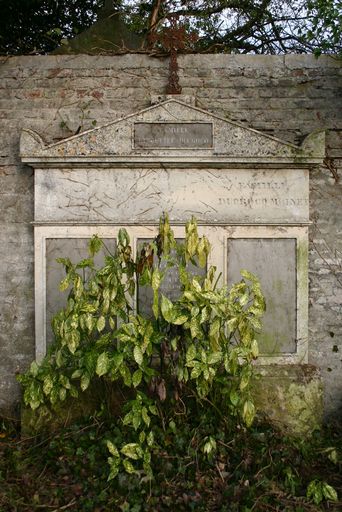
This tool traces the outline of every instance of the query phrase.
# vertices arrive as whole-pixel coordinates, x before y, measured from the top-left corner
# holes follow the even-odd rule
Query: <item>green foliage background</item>
[[[176,242],[167,217],[160,220],[159,232],[153,242],[145,244],[135,262],[132,258],[129,234],[123,228],[119,231],[116,251],[106,256],[104,268],[94,269],[93,255],[102,248],[103,242],[95,236],[89,244],[90,257],[74,264],[67,258],[58,259],[65,266],[66,276],[59,287],[63,291],[70,289],[66,308],[58,313],[53,320],[54,344],[41,364],[33,362],[29,372],[19,378],[24,388],[24,402],[34,410],[46,402],[52,406],[64,402],[68,396],[77,399],[79,393],[100,382],[104,390],[111,388],[121,395],[122,409],[114,412],[118,416],[117,425],[121,433],[118,445],[116,440],[109,438],[107,442],[110,470],[109,479],[116,477],[122,469],[131,474],[141,471],[148,477],[153,476],[153,459],[162,451],[167,449],[167,430],[177,433],[184,423],[189,425],[203,453],[210,458],[215,451],[220,432],[233,431],[240,423],[251,426],[255,412],[250,390],[254,359],[258,356],[258,346],[254,333],[261,328],[260,318],[266,308],[258,280],[247,271],[242,271],[243,279],[229,290],[219,286],[214,267],[206,268],[211,246],[205,237],[199,237],[195,218],[186,224],[184,243]],[[153,301],[151,315],[144,316],[132,310],[136,283],[153,289]],[[178,271],[182,289],[181,297],[173,302],[159,291],[166,273]],[[189,262],[206,269],[205,275],[194,275],[188,272]],[[105,392],[97,410],[112,415]]]
[[[21,440],[9,421],[0,421],[0,509],[6,512],[44,509],[101,512],[116,510],[124,512],[186,511],[211,512],[250,512],[254,511],[311,512],[340,510],[342,437],[339,429],[316,434],[309,440],[288,438],[260,420],[254,421],[254,406],[249,392],[254,361],[258,351],[254,336],[265,306],[257,279],[246,271],[242,271],[243,279],[230,290],[218,286],[219,277],[207,263],[210,247],[208,240],[199,237],[195,220],[187,223],[184,243],[176,242],[165,216],[161,221],[157,237],[150,243],[145,243],[134,262],[128,232],[120,230],[116,250],[107,255],[103,268],[94,269],[93,256],[105,243],[95,236],[91,241],[89,258],[77,263],[61,257],[66,273],[60,287],[69,294],[66,308],[52,320],[56,341],[41,364],[32,363],[30,370],[19,378],[24,388],[24,399],[38,414],[42,404],[52,410],[77,400],[83,393],[95,392],[98,402],[91,415],[53,433],[49,431]],[[152,311],[143,316],[133,309],[136,285],[151,287],[154,296]],[[171,301],[160,292],[161,284],[167,273],[178,269],[183,291],[177,300]],[[203,266],[206,272],[199,275],[190,271],[189,264]]]

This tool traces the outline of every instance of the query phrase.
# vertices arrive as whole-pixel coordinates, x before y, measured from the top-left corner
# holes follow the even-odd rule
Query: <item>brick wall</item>
[[[76,131],[102,124],[150,105],[150,95],[163,93],[168,76],[168,60],[129,53],[122,56],[30,56],[3,58],[0,67],[0,112],[2,132],[0,143],[0,384],[0,412],[13,415],[20,396],[14,372],[25,369],[34,355],[33,240],[33,178],[31,169],[21,164],[18,156],[20,130],[25,127],[35,130],[49,142],[72,135]],[[310,345],[309,361],[321,368],[326,387],[326,415],[335,416],[342,411],[342,134],[342,62],[329,57],[285,56],[188,55],[179,57],[180,79],[184,94],[194,95],[199,107],[297,144],[308,132],[327,128],[327,153],[329,166],[313,170],[311,176],[311,216],[310,277]]]

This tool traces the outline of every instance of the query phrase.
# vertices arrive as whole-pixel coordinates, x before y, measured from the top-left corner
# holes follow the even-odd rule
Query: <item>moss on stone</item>
[[[253,395],[259,414],[263,415],[277,427],[289,435],[297,437],[307,437],[322,426],[323,398],[323,392],[321,378],[317,368],[310,365],[295,365],[291,366],[275,365],[271,367],[261,367],[253,383]]]
[[[23,437],[35,435],[45,432],[56,432],[61,428],[70,425],[78,420],[92,416],[101,412],[113,416],[118,415],[122,409],[123,401],[123,395],[118,388],[113,383],[102,381],[99,379],[88,388],[85,392],[79,394],[78,399],[69,398],[63,402],[53,406],[49,405],[44,405],[35,410],[22,404],[21,411],[21,432]]]

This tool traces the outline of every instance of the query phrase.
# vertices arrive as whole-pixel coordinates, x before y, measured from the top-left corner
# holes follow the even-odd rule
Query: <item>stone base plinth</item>
[[[253,383],[253,396],[259,416],[264,415],[266,419],[290,436],[307,437],[322,426],[323,416],[323,387],[319,370],[311,365],[271,365],[256,368],[256,376]]]

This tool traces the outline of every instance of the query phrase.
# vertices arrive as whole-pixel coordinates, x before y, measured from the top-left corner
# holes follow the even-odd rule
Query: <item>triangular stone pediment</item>
[[[187,104],[177,99],[170,99],[159,104],[47,146],[38,134],[30,130],[23,130],[21,137],[20,150],[22,161],[34,165],[38,164],[75,165],[105,164],[122,165],[151,165],[156,164],[229,166],[231,164],[296,164],[305,165],[321,162],[324,156],[325,143],[324,132],[319,132],[309,135],[301,146],[297,146]]]

